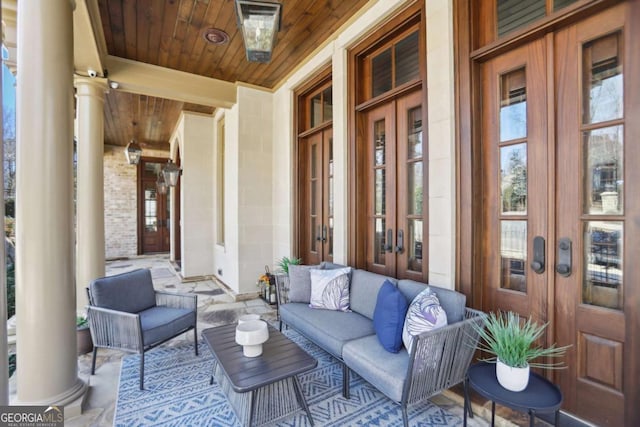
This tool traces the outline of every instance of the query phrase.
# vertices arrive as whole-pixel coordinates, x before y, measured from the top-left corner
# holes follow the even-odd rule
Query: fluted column
[[[74,245],[73,228],[73,184],[72,163],[74,98],[73,77],[73,0],[48,0],[44,1],[19,1],[18,6],[18,51],[17,120],[16,274],[17,350],[17,404],[29,404],[66,405],[80,397],[87,387],[77,376],[76,335],[75,317],[76,309],[76,296],[73,254]]]
[[[88,302],[85,289],[92,279],[105,276],[105,245],[103,151],[104,147],[104,95],[107,88],[107,79],[80,77],[76,77],[75,81],[77,102],[77,148],[76,247],[76,304],[79,311],[84,309]]]

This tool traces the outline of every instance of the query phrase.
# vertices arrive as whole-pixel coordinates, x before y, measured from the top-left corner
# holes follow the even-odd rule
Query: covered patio
[[[151,268],[156,289],[184,290],[199,295],[198,328],[233,322],[240,313],[257,313],[275,320],[273,309],[257,298],[256,280],[285,257],[299,257],[304,264],[335,263],[397,279],[425,283],[465,294],[467,307],[485,311],[511,310],[549,326],[540,344],[568,346],[567,369],[543,373],[564,393],[563,419],[599,425],[634,425],[640,422],[640,390],[630,378],[640,378],[640,289],[637,285],[640,229],[640,168],[632,167],[640,158],[640,70],[640,0],[359,0],[271,1],[243,17],[243,0],[46,0],[2,0],[3,63],[16,78],[15,111],[16,159],[15,223],[17,371],[11,380],[0,374],[0,404],[64,406],[70,425],[109,425],[113,423],[120,354],[105,352],[96,375],[87,378],[88,356],[77,357],[74,318],[88,305],[85,289],[92,280],[139,266]],[[271,50],[252,51],[249,21],[271,9],[278,9]],[[442,405],[460,414],[460,390],[442,397]],[[4,321],[0,323],[0,354],[7,354]],[[184,346],[186,337],[169,342],[169,348]],[[176,165],[175,183],[163,172]],[[520,423],[519,415],[505,411],[504,418]]]

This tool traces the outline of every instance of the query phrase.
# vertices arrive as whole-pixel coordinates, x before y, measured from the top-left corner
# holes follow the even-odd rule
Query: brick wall
[[[124,153],[124,147],[105,145],[104,156],[104,187],[105,221],[105,255],[107,259],[136,256],[138,254],[137,241],[137,167],[127,164]],[[145,149],[142,155],[153,157],[168,157],[168,151],[152,150]]]

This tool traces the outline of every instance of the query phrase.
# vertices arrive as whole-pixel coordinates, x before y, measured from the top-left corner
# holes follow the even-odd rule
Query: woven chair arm
[[[451,387],[463,381],[478,344],[479,335],[473,324],[482,325],[487,314],[477,310],[466,308],[463,320],[432,331],[426,332],[415,337],[409,364],[403,399],[408,403],[413,403],[429,397],[443,390]]]
[[[197,295],[189,294],[183,294],[173,293],[161,291],[156,291],[156,305],[161,306],[165,306],[175,308],[179,308],[190,309],[195,311],[197,308]]]
[[[285,304],[289,302],[288,291],[289,293],[289,277],[287,273],[279,272],[275,274],[276,289],[276,293],[279,305]]]
[[[105,347],[119,349],[134,352],[143,352],[143,343],[140,319],[139,314],[124,312],[92,306],[88,306],[87,316],[91,334],[94,345],[98,347]]]

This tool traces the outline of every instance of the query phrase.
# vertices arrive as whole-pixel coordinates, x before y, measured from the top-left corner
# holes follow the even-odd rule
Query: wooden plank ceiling
[[[271,89],[306,57],[370,0],[283,0],[282,26],[269,64],[247,62],[241,33],[237,27],[233,0],[98,0],[108,53],[111,55],[231,82],[243,82]],[[150,146],[167,147],[170,134],[184,105],[178,102],[112,91],[107,96],[105,127],[105,143],[124,146],[133,137]],[[229,42],[223,45],[209,44],[201,34],[209,28],[223,29],[229,36]],[[211,113],[212,108],[188,106],[190,110]]]

